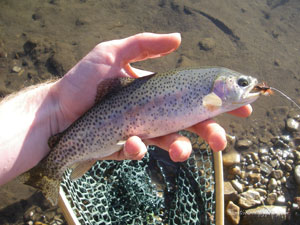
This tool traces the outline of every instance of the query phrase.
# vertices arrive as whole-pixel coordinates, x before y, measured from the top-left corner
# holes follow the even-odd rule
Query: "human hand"
[[[147,59],[159,57],[167,54],[175,50],[180,44],[181,39],[179,33],[162,35],[147,33],[143,33],[119,40],[115,40],[101,43],[97,46],[75,66],[60,80],[54,86],[54,95],[58,100],[60,109],[57,118],[58,123],[56,132],[61,132],[77,119],[94,104],[98,85],[107,79],[121,77],[132,77],[136,78],[150,74],[152,72],[137,69],[130,66],[130,63]],[[128,139],[125,144],[123,149],[103,159],[123,160],[124,159],[142,159],[147,151],[146,144],[156,145],[168,151],[173,161],[183,161],[187,159],[192,151],[190,140],[175,133],[164,136],[147,140],[143,140],[135,136]],[[223,150],[226,146],[226,136],[223,128],[212,120],[207,120],[188,129],[190,131],[198,134],[208,142],[212,149],[216,151]],[[236,110],[231,113],[235,115],[245,117],[251,114],[251,106],[248,105]]]

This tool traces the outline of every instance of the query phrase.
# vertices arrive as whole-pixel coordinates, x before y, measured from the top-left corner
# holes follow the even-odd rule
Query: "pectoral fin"
[[[222,105],[222,99],[217,95],[213,92],[209,94],[205,96],[204,95],[203,102],[204,103],[202,103],[204,107],[208,109],[209,111],[213,111],[221,107]]]
[[[126,141],[127,140],[121,140],[119,141],[118,141],[116,145],[121,146],[125,145]]]
[[[97,160],[96,159],[93,159],[78,163],[77,163],[72,166],[72,172],[70,176],[71,180],[75,180],[80,178],[81,177],[94,165]]]

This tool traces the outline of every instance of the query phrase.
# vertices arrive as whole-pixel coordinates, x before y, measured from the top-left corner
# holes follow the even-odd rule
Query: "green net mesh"
[[[71,206],[78,220],[82,224],[171,224],[214,224],[215,210],[213,155],[207,145],[196,136],[190,133],[184,132],[183,134],[191,139],[193,146],[193,153],[187,161],[182,163],[175,163],[169,158],[168,153],[154,146],[150,146],[148,153],[144,159],[139,161],[99,161],[81,178],[75,181],[69,181],[70,170],[66,172],[62,183],[62,187]]]

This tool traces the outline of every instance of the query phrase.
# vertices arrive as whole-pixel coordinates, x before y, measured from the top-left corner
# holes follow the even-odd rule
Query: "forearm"
[[[46,83],[24,90],[5,99],[0,104],[0,185],[5,183],[15,177],[33,167],[49,152],[49,148],[47,144],[47,138],[58,131],[56,117],[59,106],[56,101],[51,92],[53,83]]]

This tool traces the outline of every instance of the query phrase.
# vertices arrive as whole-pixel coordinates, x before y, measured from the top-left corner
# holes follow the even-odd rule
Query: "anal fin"
[[[70,179],[73,180],[79,179],[81,177],[94,165],[97,160],[95,159],[91,159],[89,160],[74,164],[72,167],[72,172],[70,176]]]

